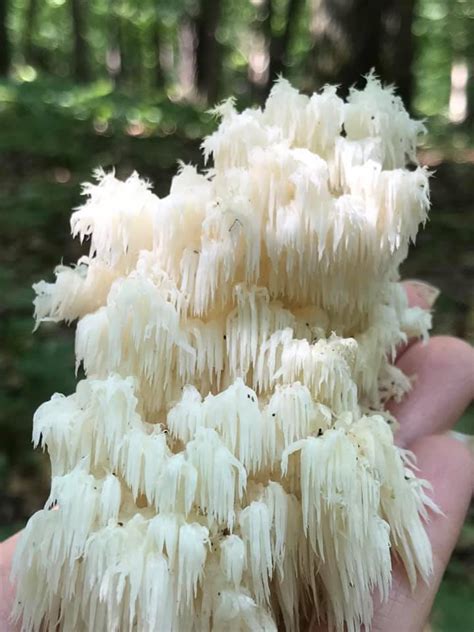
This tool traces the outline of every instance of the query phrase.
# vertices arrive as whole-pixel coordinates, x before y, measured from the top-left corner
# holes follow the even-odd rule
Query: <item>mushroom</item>
[[[280,78],[262,109],[236,110],[232,100],[216,108],[221,124],[203,143],[204,156],[215,163],[212,172],[181,165],[167,196],[159,199],[136,173],[123,182],[112,173],[96,172],[95,182],[84,186],[85,202],[71,217],[72,234],[90,243],[90,252],[73,267],[58,266],[55,283],[36,283],[36,320],[77,321],[75,354],[86,375],[71,395],[54,395],[34,413],[33,441],[48,451],[52,466],[51,499],[29,521],[18,548],[14,568],[18,589],[14,616],[25,632],[43,629],[147,631],[298,630],[300,612],[317,612],[338,632],[371,628],[373,589],[385,599],[391,583],[391,552],[403,562],[413,586],[418,576],[427,582],[432,572],[432,553],[422,520],[434,506],[403,452],[395,445],[385,406],[388,396],[403,397],[411,381],[389,362],[395,348],[409,336],[427,336],[431,315],[408,304],[396,272],[429,209],[427,170],[405,168],[423,126],[409,117],[398,98],[371,73],[363,90],[352,88],[345,103],[330,85],[308,98]]]

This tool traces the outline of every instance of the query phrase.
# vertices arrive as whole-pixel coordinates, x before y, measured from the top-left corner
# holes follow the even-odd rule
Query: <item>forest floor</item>
[[[174,104],[158,94],[138,102],[127,96],[114,93],[109,83],[97,83],[85,89],[40,82],[32,84],[0,84],[0,213],[2,224],[0,239],[0,402],[0,540],[21,527],[29,515],[43,504],[48,488],[49,473],[46,457],[31,450],[31,422],[33,411],[55,391],[68,393],[74,389],[73,334],[71,327],[44,325],[32,336],[32,283],[44,278],[51,279],[53,267],[62,260],[72,264],[83,251],[69,237],[69,211],[80,203],[80,186],[97,166],[116,167],[119,176],[127,175],[134,169],[152,182],[158,194],[165,194],[179,158],[185,162],[199,162],[199,139],[214,127],[212,117],[196,107]],[[436,307],[435,333],[454,334],[474,342],[473,250],[474,216],[472,193],[474,178],[474,152],[465,149],[453,151],[448,135],[429,139],[420,159],[433,168],[431,218],[403,268],[403,277],[424,279],[439,287],[442,292]],[[440,590],[432,616],[433,629],[439,632],[471,632],[474,619],[474,604],[470,598],[474,587],[474,509],[469,516]],[[474,412],[471,408],[456,428],[474,435]]]

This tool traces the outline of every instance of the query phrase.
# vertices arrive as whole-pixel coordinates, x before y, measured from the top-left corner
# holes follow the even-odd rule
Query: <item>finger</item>
[[[423,281],[415,280],[407,280],[402,283],[408,298],[409,307],[414,307],[416,306],[428,310],[432,308],[440,294],[440,290],[434,286]]]
[[[440,433],[452,427],[462,414],[474,397],[474,349],[468,344],[456,338],[440,336],[432,338],[427,344],[417,342],[408,348],[396,364],[406,375],[416,377],[413,389],[400,403],[390,402],[388,408],[401,424],[396,436],[397,444],[405,446],[423,435]]]
[[[440,291],[435,287],[422,281],[414,280],[407,280],[402,283],[407,296],[409,307],[418,307],[424,310],[431,310],[437,299],[440,293]],[[414,343],[419,339],[415,337],[416,338],[410,338],[405,344],[400,344],[397,348],[397,361],[405,351]]]
[[[15,594],[15,590],[10,581],[11,566],[13,557],[19,534],[17,534],[0,544],[0,628],[1,632],[13,632],[16,628],[10,623],[9,619]]]
[[[419,476],[430,481],[433,486],[433,498],[445,515],[432,515],[427,527],[427,531],[432,544],[434,569],[431,581],[427,585],[420,580],[414,592],[412,592],[404,570],[400,565],[395,565],[393,572],[393,583],[388,602],[376,608],[373,624],[372,632],[420,632],[430,613],[433,601],[453,549],[455,545],[471,499],[474,483],[474,464],[470,451],[460,442],[448,436],[429,436],[418,440],[411,448],[418,458]]]

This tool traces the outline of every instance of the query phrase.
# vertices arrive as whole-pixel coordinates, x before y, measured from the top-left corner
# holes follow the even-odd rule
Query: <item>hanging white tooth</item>
[[[157,482],[157,488],[155,504],[158,512],[183,512],[187,515],[191,510],[196,494],[198,475],[196,468],[188,461],[183,453],[178,453],[168,458]]]
[[[112,475],[108,475],[104,480],[102,485],[100,501],[101,522],[106,525],[110,519],[116,523],[118,518],[121,500],[121,486],[117,476]]]
[[[178,581],[177,598],[181,609],[185,610],[191,608],[194,599],[197,595],[198,583],[202,582],[206,557],[206,549],[209,542],[209,538],[208,529],[196,523],[191,524],[183,524],[180,528],[179,532],[178,555],[179,560],[178,565]]]
[[[70,322],[87,314],[93,312],[105,303],[113,281],[120,275],[120,271],[94,258],[82,257],[75,266],[71,267],[60,265],[55,268],[56,279],[54,283],[49,283],[42,281],[33,285],[36,296],[34,302],[37,325],[42,321],[63,321]]]
[[[224,523],[229,529],[233,528],[236,501],[241,498],[246,487],[247,477],[246,471],[243,466],[224,445],[215,431],[211,429],[202,428],[197,431],[194,439],[187,444],[186,453],[190,463],[195,469],[197,473],[196,501],[201,509],[207,512],[210,518],[220,523]]]
[[[269,509],[265,503],[260,501],[254,501],[242,510],[239,517],[239,523],[247,549],[248,564],[251,574],[254,593],[257,603],[261,604],[270,602],[270,581],[272,577],[274,564],[270,537],[271,517]]]
[[[222,570],[228,582],[234,585],[235,589],[238,589],[241,583],[243,572],[247,565],[247,560],[245,544],[243,540],[235,534],[231,534],[224,538],[220,546],[221,551],[220,562]]]
[[[97,184],[87,183],[83,185],[83,192],[88,198],[86,203],[71,215],[71,229],[73,236],[79,236],[80,240],[90,237],[90,255],[112,266],[128,264],[130,266],[135,262],[140,250],[149,248],[152,244],[152,218],[159,199],[150,190],[150,184],[140,179],[136,171],[124,182],[117,179],[113,172],[107,173],[98,169],[95,174]]]
[[[249,632],[257,630],[264,632],[277,632],[277,626],[271,614],[262,606],[256,603],[254,599],[246,592],[241,592],[228,590],[224,590],[219,595],[215,612],[215,629],[224,629],[234,632],[242,631]]]
[[[171,569],[175,568],[175,561],[177,553],[180,528],[184,523],[184,517],[179,514],[175,514],[159,513],[149,521],[148,528],[148,534],[152,539],[157,550],[161,555],[165,553]]]

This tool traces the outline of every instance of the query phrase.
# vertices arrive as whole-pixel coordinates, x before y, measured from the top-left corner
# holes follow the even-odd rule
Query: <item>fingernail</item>
[[[407,280],[417,293],[429,307],[433,307],[441,292],[440,289],[424,281],[419,280],[415,279]]]

